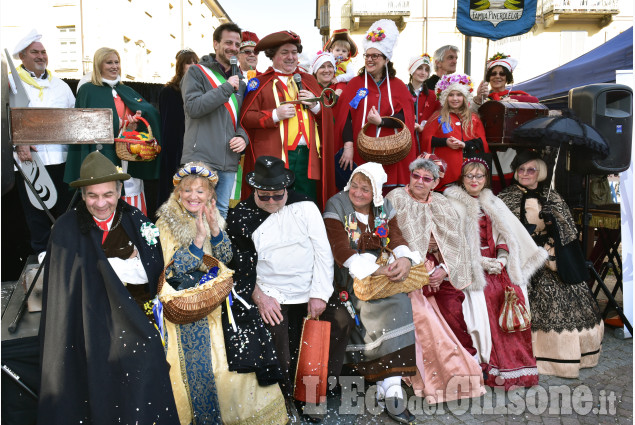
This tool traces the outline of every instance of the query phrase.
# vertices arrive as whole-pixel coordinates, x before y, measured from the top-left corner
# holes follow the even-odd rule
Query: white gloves
[[[484,270],[489,274],[500,274],[502,269],[502,265],[501,264],[497,258],[483,257],[481,261],[481,265]]]

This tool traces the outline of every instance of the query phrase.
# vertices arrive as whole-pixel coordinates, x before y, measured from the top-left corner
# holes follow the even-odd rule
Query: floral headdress
[[[466,99],[468,103],[472,101],[473,84],[471,78],[465,74],[451,74],[449,75],[443,75],[436,85],[435,90],[437,98],[442,105],[444,105],[448,95],[452,91],[460,91]]]
[[[487,64],[487,70],[495,66],[501,66],[507,69],[511,72],[513,72],[517,65],[518,61],[510,56],[500,52],[495,54],[495,55],[488,59]]]
[[[409,64],[408,70],[410,75],[414,74],[415,71],[422,65],[426,65],[431,66],[431,58],[429,54],[425,53],[420,56],[416,56],[411,58]]]
[[[190,162],[190,163],[185,164],[182,168],[177,171],[173,177],[173,183],[175,187],[180,183],[183,178],[192,175],[206,178],[215,186],[218,181],[218,175],[213,171],[199,164],[201,163]]]
[[[364,41],[364,49],[365,53],[369,48],[374,48],[378,50],[390,61],[393,55],[393,51],[399,35],[399,31],[394,21],[387,19],[381,19],[372,24],[366,34]]]
[[[385,32],[381,27],[377,27],[375,30],[371,30],[367,33],[366,38],[368,40],[375,42],[383,40],[386,36]]]

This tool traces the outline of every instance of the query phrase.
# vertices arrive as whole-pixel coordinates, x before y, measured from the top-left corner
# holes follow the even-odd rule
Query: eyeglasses
[[[385,56],[382,54],[363,54],[364,59],[366,60],[371,59],[374,61],[375,61],[380,58],[384,58]]]
[[[502,71],[498,72],[500,71],[494,71],[489,75],[494,76],[506,76],[506,73]]]
[[[262,195],[259,193],[257,193],[258,197],[261,201],[266,202],[270,201],[272,199],[275,201],[280,201],[284,198],[286,190],[282,194],[272,195]]]
[[[243,54],[249,56],[255,56],[258,54],[253,50],[244,50],[239,52],[241,54]]]
[[[411,174],[411,178],[415,180],[416,181],[422,181],[426,183],[429,183],[434,181],[435,179],[430,177],[424,176],[419,175],[413,172]]]
[[[484,179],[486,175],[482,174],[468,174],[463,177],[467,180],[475,180],[479,181]]]
[[[527,168],[521,167],[518,170],[519,175],[520,174],[533,175],[538,171],[536,168]]]

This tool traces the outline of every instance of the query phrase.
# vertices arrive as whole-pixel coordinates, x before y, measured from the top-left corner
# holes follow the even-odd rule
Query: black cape
[[[110,265],[102,249],[102,231],[98,229],[82,201],[77,208],[61,216],[53,227],[47,251],[43,289],[43,299],[40,329],[41,369],[41,382],[38,410],[38,425],[71,423],[98,424],[179,424],[178,417],[169,378],[168,366],[158,332],[154,329]],[[150,246],[140,234],[140,226],[149,220],[139,211],[120,200],[118,206],[122,214],[121,225],[137,248],[150,282],[150,291],[155,294],[157,279],[163,267],[163,259],[159,243]]]
[[[180,167],[183,148],[183,142],[185,127],[185,116],[182,96],[181,92],[170,86],[165,86],[161,91],[159,97],[159,107],[161,119],[162,151],[160,157],[159,194],[157,206],[161,206],[170,196],[173,190],[173,176]]]
[[[256,206],[253,192],[249,197],[228,211],[226,232],[232,244],[233,257],[228,266],[235,271],[234,277],[234,290],[253,307],[246,309],[240,302],[234,301],[232,308],[232,313],[239,331],[235,332],[229,322],[225,304],[223,304],[223,322],[226,350],[229,370],[241,373],[255,372],[260,385],[270,385],[282,381],[282,374],[272,339],[251,297],[256,283],[256,267],[258,258],[252,238],[253,232],[268,218],[270,214]],[[288,189],[288,199],[286,205],[304,201],[311,201],[308,197]]]

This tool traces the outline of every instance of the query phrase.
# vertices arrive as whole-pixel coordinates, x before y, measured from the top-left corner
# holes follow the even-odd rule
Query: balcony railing
[[[410,15],[410,0],[352,0],[351,14],[354,16],[373,15]]]
[[[566,13],[611,13],[609,14],[619,13],[619,0],[543,0],[543,4],[542,8],[543,12]]]

